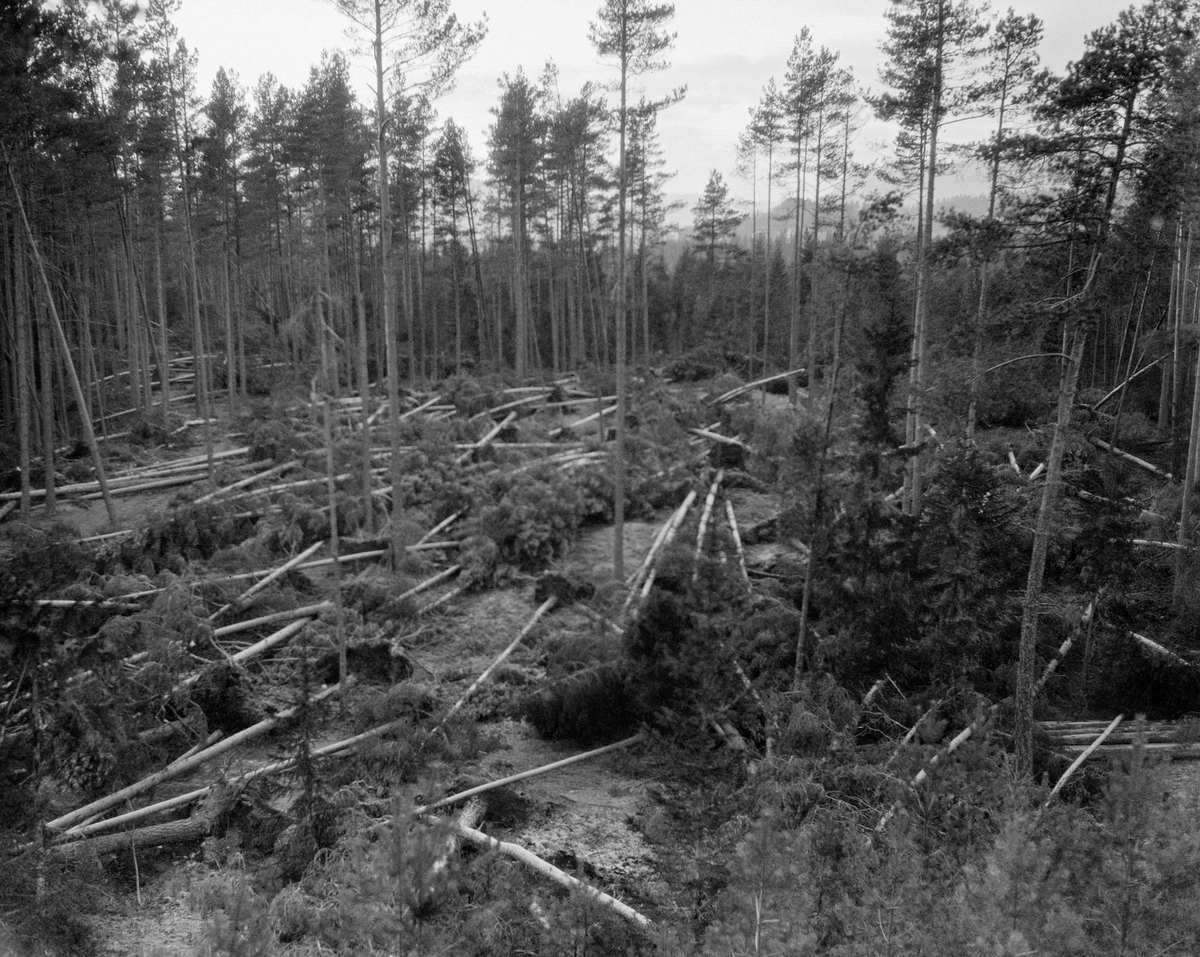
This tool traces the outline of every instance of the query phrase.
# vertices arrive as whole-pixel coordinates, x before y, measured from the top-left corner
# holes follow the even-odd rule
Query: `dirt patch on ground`
[[[516,783],[511,790],[534,811],[526,819],[502,835],[571,872],[576,865],[604,886],[626,893],[643,894],[653,875],[654,854],[642,835],[630,825],[647,799],[646,783],[631,775],[629,753],[621,750]],[[544,741],[523,721],[508,720],[490,725],[504,743],[501,748],[484,757],[479,772],[490,781],[555,762],[579,753],[577,745]]]
[[[159,876],[142,887],[140,905],[136,893],[124,899],[114,898],[106,911],[91,918],[102,957],[194,957],[200,944],[203,920],[190,903],[187,885],[179,870],[174,869]]]
[[[566,570],[586,578],[599,586],[612,581],[615,535],[613,526],[592,526],[585,529],[573,546],[565,563]],[[661,527],[661,522],[630,521],[625,523],[624,552],[625,574],[629,575],[642,564]]]
[[[109,521],[107,510],[102,499],[70,500],[59,504],[56,518],[66,521],[77,528],[81,537],[88,537],[104,534],[115,530]],[[151,516],[164,512],[178,493],[178,487],[156,493],[149,492],[128,498],[117,497],[113,499],[118,518],[118,529],[133,527]]]

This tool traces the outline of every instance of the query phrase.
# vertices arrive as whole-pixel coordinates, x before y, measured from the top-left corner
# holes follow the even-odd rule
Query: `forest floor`
[[[695,823],[726,796],[699,768],[680,775],[679,759],[648,743],[642,742],[488,792],[480,827],[628,904],[653,920],[693,921],[713,892],[711,879],[697,870],[732,839]],[[443,796],[578,755],[586,746],[544,738],[525,715],[522,702],[554,681],[555,654],[574,643],[610,645],[626,585],[613,585],[614,529],[594,522],[579,530],[547,570],[589,588],[591,610],[565,600],[543,618],[463,709],[464,721],[441,746],[407,745],[402,731],[384,746],[403,755],[336,756],[320,766],[328,791],[356,796],[355,822],[386,822]],[[105,852],[107,875],[86,919],[102,957],[188,957],[213,951],[213,880],[247,879],[269,898],[261,873],[282,867],[282,830],[303,796],[303,786],[293,774],[252,797],[258,808],[227,831],[187,842]],[[421,601],[444,599],[388,639],[402,650],[408,673],[398,682],[377,661],[350,668],[358,680],[343,703],[322,706],[308,745],[316,750],[364,730],[363,712],[394,715],[399,686],[417,724],[459,700],[531,620],[541,604],[540,577],[516,572],[483,588],[460,591],[445,581],[421,596]],[[771,529],[748,537],[744,559],[760,581],[781,561],[796,568],[797,545],[773,533],[784,504],[763,482],[747,481],[720,490],[745,530]],[[163,800],[294,757],[295,735],[279,732],[250,741],[211,763],[153,788],[153,799]],[[259,712],[276,713],[295,701],[295,653],[280,649],[248,666],[245,688]],[[685,429],[663,446],[662,457],[683,460],[682,484],[699,493],[698,509],[716,469],[708,460],[712,443],[689,438]],[[117,498],[121,525],[147,527],[195,497],[168,487]],[[641,568],[678,502],[673,500],[625,524],[625,572]],[[68,522],[74,536],[87,539],[113,532],[102,501],[61,500],[55,522]],[[789,405],[786,396],[751,393],[740,421],[774,417],[764,435],[794,428],[806,413]],[[329,566],[289,574],[292,606],[333,598],[334,576]],[[535,425],[523,419],[516,439],[531,443],[588,418],[594,403]],[[1200,761],[1171,766],[1166,787],[1190,802],[1200,799]],[[131,463],[143,469],[196,458],[196,444],[186,449],[130,452]],[[214,429],[216,453],[233,453],[244,439],[223,421]],[[354,563],[341,572],[343,587],[374,581],[372,567]],[[201,562],[184,573],[195,598],[212,569]],[[696,727],[711,752],[727,752],[733,741]],[[683,386],[675,394],[694,418],[700,390]],[[422,577],[455,561],[452,550],[420,565]],[[533,892],[530,914],[543,923],[539,892]],[[80,795],[58,795],[60,809],[78,805]],[[253,603],[236,611],[243,618],[255,615]],[[35,512],[34,527],[53,524]],[[292,946],[281,953],[317,953]],[[230,644],[224,655],[247,645]]]
[[[522,845],[540,857],[573,871],[581,867],[592,884],[650,913],[673,913],[683,906],[662,875],[654,846],[645,835],[645,822],[665,813],[651,788],[664,769],[651,755],[632,758],[626,751],[573,765],[493,792],[486,822],[490,834]],[[91,919],[104,957],[193,957],[202,941],[203,920],[194,900],[197,872],[206,868],[202,850],[181,857],[172,853],[151,854],[141,865],[148,873]],[[429,671],[423,678],[447,700],[455,700],[521,629],[536,608],[532,584],[462,596],[437,615],[430,634],[412,647],[414,657]],[[580,752],[576,745],[543,740],[527,720],[507,716],[499,706],[490,714],[479,714],[478,731],[485,743],[478,760],[453,768],[454,780],[474,783],[498,779],[559,761]],[[534,686],[545,679],[544,648],[566,635],[591,632],[595,626],[579,612],[565,608],[546,618],[535,641],[518,649],[509,660],[504,683],[514,687]],[[585,530],[560,562],[601,582],[611,578],[614,534],[611,525]],[[241,773],[288,756],[286,741],[269,741],[241,749],[224,768],[225,774]],[[660,527],[658,522],[631,521],[625,527],[625,560],[634,568],[643,561]],[[312,743],[318,747],[352,733],[334,707]],[[213,772],[202,770],[159,790],[160,798],[184,792],[211,779]],[[740,497],[748,519],[772,512],[772,497],[748,492]],[[416,784],[390,793],[390,800],[418,804],[428,799]],[[164,496],[145,496],[149,500],[124,503],[132,514],[161,506]],[[85,511],[97,531],[108,521],[95,505]],[[298,793],[294,790],[274,798],[279,807],[289,807]],[[451,769],[434,767],[428,770],[435,778]]]

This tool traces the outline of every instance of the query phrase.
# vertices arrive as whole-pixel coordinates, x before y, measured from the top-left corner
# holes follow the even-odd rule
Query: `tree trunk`
[[[912,412],[912,435],[909,441],[920,444],[924,437],[924,396],[927,378],[927,333],[931,275],[929,253],[931,247],[937,160],[937,146],[941,109],[942,73],[942,54],[939,40],[925,173],[926,179],[923,200],[922,234],[918,252],[918,275],[914,321],[914,371],[910,401]],[[916,518],[921,515],[923,504],[923,457],[918,449],[909,459],[911,481],[905,513]]]
[[[1033,544],[1022,618],[1016,696],[1015,745],[1018,773],[1028,775],[1032,768],[1034,695],[1037,666],[1037,646],[1043,582],[1051,530],[1054,523],[1062,485],[1062,466],[1086,338],[1083,327],[1076,327],[1075,340],[1067,366],[1061,377],[1057,422],[1047,466],[1046,475]]]
[[[400,494],[403,476],[402,463],[399,385],[398,332],[392,296],[391,243],[391,222],[388,157],[385,133],[387,117],[383,60],[383,42],[382,9],[384,0],[373,0],[375,30],[373,41],[375,64],[376,108],[376,131],[379,173],[381,305],[385,343],[387,390],[391,458],[389,465],[392,501],[392,563],[398,563],[404,554],[400,520],[402,513]]]
[[[115,526],[119,520],[110,496],[103,464],[93,430],[86,400],[81,387],[52,295],[52,291],[25,209],[8,153],[5,148],[4,157],[10,182],[13,188],[14,196],[31,254],[41,279],[49,315],[62,355],[80,414],[85,443],[88,445],[110,522]]]
[[[37,310],[38,316],[37,344],[38,348],[41,407],[43,470],[45,494],[44,500],[45,512],[48,517],[54,516],[56,510],[54,402],[53,371],[53,358],[49,332],[43,310],[40,306]]]
[[[232,425],[236,417],[236,390],[235,381],[237,376],[235,342],[233,323],[233,310],[231,284],[229,277],[229,263],[227,251],[222,248],[221,261],[221,273],[225,328],[225,364],[228,412],[229,420]]]
[[[626,344],[626,272],[625,213],[627,190],[626,146],[627,124],[627,87],[629,64],[628,17],[622,15],[620,25],[621,74],[620,87],[618,195],[618,256],[616,306],[616,387],[617,399],[615,448],[613,458],[614,482],[614,546],[613,577],[618,582],[624,580],[624,536],[625,450],[626,384],[625,378]]]
[[[31,426],[30,389],[32,381],[31,358],[31,338],[29,324],[29,292],[25,269],[25,258],[19,242],[14,241],[13,249],[14,265],[17,389],[19,449],[21,478],[21,502],[20,511],[23,520],[28,520],[30,511],[31,476]]]

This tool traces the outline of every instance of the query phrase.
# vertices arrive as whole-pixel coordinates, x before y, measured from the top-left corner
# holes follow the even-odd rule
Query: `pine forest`
[[[702,190],[681,201],[667,126],[690,101],[675,5],[644,0],[590,0],[591,80],[571,90],[556,63],[510,65],[493,86],[485,138],[441,106],[495,26],[456,11],[454,0],[323,0],[345,29],[297,86],[220,67],[210,88],[180,23],[182,0],[2,0],[0,31],[0,955],[171,957],[357,955],[1150,956],[1200,954],[1200,2],[1141,0],[1076,40],[1064,68],[1050,62],[1043,19],[971,0],[881,0],[871,5],[878,70],[859,76],[797,4],[779,4],[790,43]]]

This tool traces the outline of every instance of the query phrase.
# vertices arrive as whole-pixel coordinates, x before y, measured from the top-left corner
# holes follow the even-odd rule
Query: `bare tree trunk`
[[[1177,538],[1178,549],[1175,556],[1173,597],[1177,610],[1181,611],[1185,596],[1185,582],[1190,534],[1192,496],[1197,477],[1197,455],[1200,450],[1200,351],[1198,349],[1193,380],[1193,394],[1185,474]]]
[[[52,295],[52,291],[25,209],[8,153],[5,148],[4,158],[19,213],[31,254],[42,281],[48,311],[79,410],[85,441],[89,448],[97,478],[110,522],[115,526],[119,520],[110,495],[103,464],[93,430],[87,402],[82,390]]]
[[[222,247],[221,258],[222,298],[223,302],[225,327],[225,363],[228,415],[231,424],[236,418],[236,390],[235,383],[237,376],[231,285],[229,279],[229,264],[227,251]]]
[[[38,333],[37,337],[41,402],[42,446],[45,496],[44,503],[46,516],[52,517],[56,511],[54,403],[52,348],[50,344],[50,335],[42,308],[38,308]]]
[[[1043,582],[1051,529],[1056,517],[1057,505],[1062,485],[1062,466],[1086,338],[1083,328],[1075,328],[1075,340],[1067,366],[1062,374],[1056,428],[1048,460],[1043,493],[1036,526],[1023,609],[1016,694],[1016,715],[1015,738],[1018,773],[1026,775],[1032,770],[1034,697],[1037,666],[1037,646]]]
[[[816,485],[812,515],[810,550],[806,566],[794,663],[792,691],[800,691],[804,665],[807,656],[808,626],[814,577],[824,541],[824,529],[821,517],[824,493],[825,479],[831,440],[840,365],[840,350],[845,321],[851,267],[847,265],[845,276],[846,293],[835,330],[833,355],[822,444],[817,468]]]
[[[616,419],[616,437],[613,459],[614,483],[614,550],[613,573],[615,581],[624,581],[624,535],[626,467],[625,447],[626,391],[626,271],[625,212],[627,192],[626,140],[627,132],[627,89],[629,65],[628,16],[620,16],[620,53],[621,61],[619,137],[618,196],[618,252],[616,306],[616,362],[615,366],[617,402]]]
[[[1176,327],[1170,359],[1162,364],[1157,421],[1159,433],[1165,435],[1170,427],[1171,419],[1173,389],[1172,384],[1175,377],[1179,351],[1178,332]],[[1182,214],[1177,222],[1174,263],[1172,267],[1167,314],[1168,318],[1173,320],[1177,317],[1176,304],[1181,277],[1182,243]]]
[[[21,517],[27,521],[30,511],[31,481],[31,463],[30,434],[31,428],[30,387],[32,382],[31,361],[31,340],[29,322],[28,281],[26,277],[24,254],[18,242],[13,242],[14,268],[16,340],[16,352],[19,450],[21,478]]]
[[[1193,236],[1192,227],[1190,223],[1187,231],[1186,250],[1175,297],[1175,315],[1172,369],[1177,370],[1174,376],[1171,403],[1171,426],[1172,444],[1171,473],[1177,476],[1183,471],[1181,460],[1181,410],[1185,377],[1182,373],[1183,365],[1182,355],[1187,351],[1182,342],[1183,327],[1186,319],[1187,305],[1188,277],[1191,267],[1192,240]]]
[[[353,292],[357,324],[357,376],[361,405],[363,503],[366,510],[368,532],[374,535],[375,527],[373,499],[371,484],[371,432],[369,422],[372,414],[368,356],[368,336],[366,312],[355,242],[352,236],[349,244],[354,287]]]
[[[376,106],[377,120],[376,130],[379,176],[381,262],[380,266],[382,311],[385,342],[387,389],[390,443],[391,447],[390,480],[392,487],[392,527],[393,561],[398,562],[402,554],[401,525],[402,504],[400,498],[403,476],[400,431],[398,332],[392,293],[391,245],[392,231],[389,182],[388,154],[385,134],[387,118],[383,56],[382,0],[374,0],[374,25],[373,48],[375,63]]]
[[[471,245],[473,265],[473,278],[475,283],[477,308],[477,360],[482,363],[485,356],[485,309],[484,288],[475,221],[473,197],[469,182],[464,181],[465,201],[467,215],[469,240]]]

